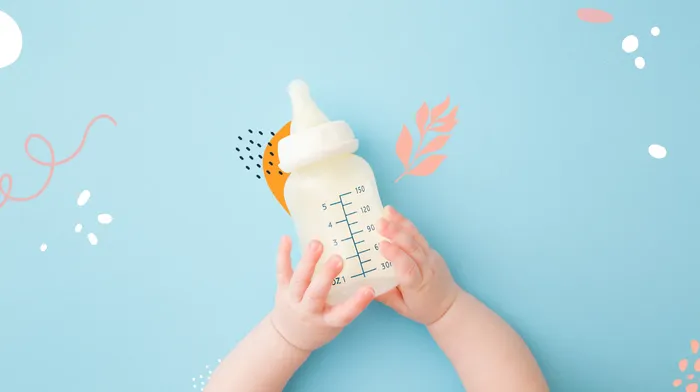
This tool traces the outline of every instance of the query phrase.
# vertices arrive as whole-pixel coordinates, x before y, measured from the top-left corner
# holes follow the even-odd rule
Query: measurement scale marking
[[[358,222],[357,221],[355,222],[349,223],[349,225],[357,224]]]
[[[352,239],[352,237],[347,237],[347,238],[340,240],[343,241],[344,241]]]
[[[341,204],[341,202],[339,201],[337,202],[335,202],[330,204],[331,206],[339,204]]]
[[[361,243],[365,242],[365,240],[362,240],[355,243],[359,245]]]
[[[360,233],[364,231],[362,230],[357,231],[359,232],[351,232],[351,235],[355,235]]]
[[[347,203],[347,204],[343,202],[342,197],[351,194],[351,191],[343,194],[339,195],[339,200],[345,219],[346,223],[348,223],[348,229],[350,233],[350,239],[352,239],[354,250],[355,248],[355,254],[361,262],[361,257],[359,256],[359,252],[357,248],[357,244],[354,238],[355,233],[352,232],[352,229],[347,219],[348,216],[345,210],[345,206],[351,204],[352,202]],[[361,270],[361,274],[355,275],[350,277],[352,278],[360,276],[366,277],[366,273],[363,266],[362,262],[359,263]],[[358,233],[363,231],[361,229]]]
[[[357,213],[357,211],[353,211],[355,212],[348,213],[347,216],[349,216]]]
[[[370,251],[370,249],[365,249],[367,250],[360,251],[359,254],[360,254]]]
[[[366,274],[375,270],[376,270],[376,268],[372,268],[372,269],[364,271],[363,270],[364,274]],[[360,276],[364,276],[363,273],[359,273],[361,274],[357,274],[350,277],[351,278],[355,278]]]
[[[346,222],[348,220],[346,219],[338,221],[335,223],[338,224],[342,222]]]

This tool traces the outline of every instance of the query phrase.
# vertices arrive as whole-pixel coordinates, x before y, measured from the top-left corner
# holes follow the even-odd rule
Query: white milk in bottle
[[[356,154],[359,144],[348,124],[343,121],[330,121],[317,106],[310,95],[308,87],[303,81],[295,80],[288,87],[293,112],[290,135],[279,141],[278,149],[280,170],[290,173],[284,188],[285,200],[303,248],[314,238],[323,244],[324,250],[316,269],[316,273],[333,254],[339,254],[344,260],[343,271],[334,279],[328,299],[329,305],[337,304],[353,296],[360,287],[371,286],[377,295],[387,292],[397,285],[392,264],[381,256],[378,244],[384,239],[378,234],[376,225],[382,214],[383,207],[378,191],[373,171],[367,162]]]

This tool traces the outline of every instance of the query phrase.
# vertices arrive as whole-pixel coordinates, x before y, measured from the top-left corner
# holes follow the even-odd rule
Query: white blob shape
[[[43,252],[45,252],[47,249],[47,244],[43,243],[40,247],[40,251]]]
[[[649,146],[648,151],[651,156],[657,159],[662,159],[666,157],[667,156],[667,152],[666,148],[660,145],[656,144],[653,144]]]
[[[651,28],[651,35],[657,37],[655,36],[659,36],[660,32],[660,28],[655,26]]]
[[[77,204],[81,207],[85,205],[89,200],[91,196],[91,194],[89,190],[83,190],[80,194],[77,200]]]
[[[89,233],[87,236],[87,238],[91,245],[97,245],[98,241],[98,240],[97,236],[93,233]]]
[[[622,42],[622,49],[627,53],[631,53],[637,50],[639,46],[639,42],[637,37],[633,35],[628,35],[630,36],[625,37]]]
[[[99,214],[97,218],[98,222],[105,225],[109,224],[113,221],[113,217],[109,214]]]
[[[634,61],[635,65],[638,69],[642,69],[644,68],[646,63],[644,58],[642,57],[636,57]]]
[[[20,56],[22,49],[23,42],[21,30],[13,18],[0,10],[0,68],[6,67],[14,63]]]
[[[81,232],[83,228],[82,224],[78,223],[77,225],[76,223],[75,229],[74,227],[75,233],[79,233]]]

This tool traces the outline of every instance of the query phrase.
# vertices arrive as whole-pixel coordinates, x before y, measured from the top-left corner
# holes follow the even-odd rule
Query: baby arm
[[[400,285],[377,299],[401,314],[426,326],[431,335],[452,363],[466,390],[472,392],[510,391],[533,392],[548,392],[548,387],[536,361],[522,339],[506,322],[473,296],[461,289],[454,281],[444,260],[428,243],[411,222],[391,207],[387,207],[385,215],[379,222],[379,233],[392,242],[383,241],[380,246],[381,253],[394,264]]]
[[[313,240],[302,258],[296,271],[292,271],[290,256],[291,242],[287,236],[281,240],[277,261],[278,283],[274,309],[257,327],[252,330],[222,362],[213,374],[204,392],[261,392],[282,391],[288,381],[314,350],[329,342],[339,334],[343,328],[358,316],[373,299],[374,293],[371,288],[360,289],[354,297],[339,305],[329,306],[326,302],[333,278],[342,270],[343,260],[338,256],[331,257],[316,278],[311,279],[316,265],[322,253],[322,244]]]

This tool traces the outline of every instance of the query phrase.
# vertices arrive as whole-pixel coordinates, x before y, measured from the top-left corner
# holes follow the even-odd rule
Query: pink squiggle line
[[[75,158],[81,151],[85,144],[88,135],[92,126],[100,119],[109,119],[116,127],[117,123],[110,115],[102,114],[93,118],[87,126],[85,130],[80,144],[76,150],[68,157],[60,161],[56,161],[54,149],[51,144],[46,138],[39,134],[30,134],[25,141],[24,148],[27,155],[30,159],[39,165],[49,167],[49,171],[48,176],[40,190],[32,195],[25,197],[14,197],[11,195],[13,180],[11,174],[3,174],[0,178],[0,195],[4,196],[0,204],[1,209],[8,201],[21,202],[25,202],[36,198],[42,194],[47,188],[51,181],[56,167],[67,163]],[[32,139],[38,139],[44,143],[49,150],[51,158],[49,162],[42,161],[38,159],[29,152],[29,144]],[[8,187],[6,191],[3,186],[6,179],[8,180]]]

